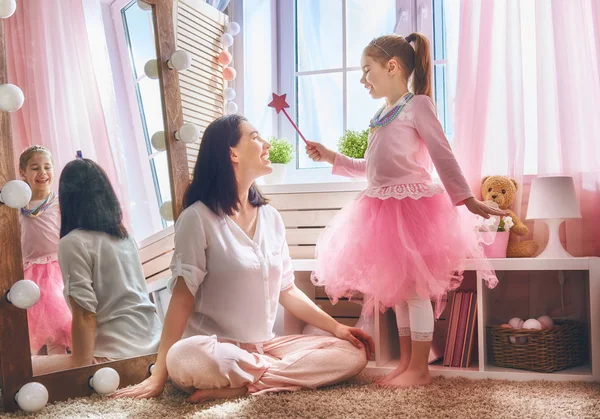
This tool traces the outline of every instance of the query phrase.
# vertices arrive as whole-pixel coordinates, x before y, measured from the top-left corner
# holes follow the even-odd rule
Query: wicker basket
[[[535,330],[515,329],[498,326],[488,326],[491,342],[493,358],[493,364],[500,367],[507,367],[548,373],[588,363],[588,350],[585,327],[584,323],[573,321],[556,321],[551,329],[541,330]],[[510,342],[513,336],[515,343]]]

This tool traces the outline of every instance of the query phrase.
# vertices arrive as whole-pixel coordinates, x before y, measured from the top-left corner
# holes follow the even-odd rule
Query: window
[[[147,61],[156,58],[153,21],[151,13],[140,8],[135,1],[131,1],[120,10],[123,23],[124,34],[132,71],[131,75],[135,85],[135,94],[143,131],[145,157],[147,158],[156,195],[157,205],[160,206],[163,202],[171,200],[171,195],[168,164],[166,151],[157,151],[153,149],[150,139],[155,132],[164,130],[159,80],[148,78],[144,72],[144,67]],[[161,218],[162,225],[165,227],[169,224]]]
[[[279,3],[278,20],[279,34],[282,41],[279,47],[279,86],[281,92],[289,92],[290,113],[306,137],[323,143],[330,148],[337,149],[337,142],[346,130],[362,130],[368,128],[370,118],[384,102],[372,100],[359,81],[361,77],[360,59],[363,49],[373,38],[394,32],[405,36],[416,30],[425,33],[432,42],[435,97],[441,122],[450,139],[452,134],[451,99],[453,84],[452,73],[448,66],[448,56],[453,54],[454,38],[446,36],[447,4],[450,0],[380,0],[375,4],[369,0],[284,0]],[[290,125],[283,122],[279,124],[279,136],[294,139],[297,151],[295,168],[288,177],[288,182],[340,181],[344,179],[331,175],[327,164],[313,162],[305,156],[303,143]],[[286,37],[283,31],[294,30],[294,37]]]

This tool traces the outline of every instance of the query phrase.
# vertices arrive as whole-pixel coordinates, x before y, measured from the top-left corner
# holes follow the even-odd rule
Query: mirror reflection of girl
[[[24,278],[34,281],[40,289],[41,295],[39,300],[27,313],[31,353],[35,355],[45,346],[47,354],[66,354],[66,348],[71,345],[71,314],[63,296],[63,282],[58,261],[58,248],[60,228],[60,213],[58,196],[51,190],[54,178],[54,162],[49,150],[41,146],[31,146],[22,153],[19,160],[20,177],[30,186],[32,193],[31,202],[20,211],[21,239],[23,258]]]
[[[35,375],[68,368],[157,353],[161,330],[161,323],[148,293],[137,246],[122,223],[122,212],[119,202],[106,174],[99,165],[88,159],[77,159],[67,164],[62,172],[59,185],[61,218],[61,229],[58,256],[64,280],[64,297],[68,302],[73,314],[72,331],[72,354],[53,357],[34,357],[32,363]]]

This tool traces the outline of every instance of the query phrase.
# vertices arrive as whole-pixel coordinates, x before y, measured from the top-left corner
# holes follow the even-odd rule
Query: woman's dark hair
[[[63,168],[59,183],[59,200],[61,216],[61,239],[75,229],[80,229],[90,231],[103,232],[112,236],[123,239],[128,237],[128,233],[122,222],[122,212],[120,204],[108,177],[103,169],[94,161],[87,159],[78,159],[70,162]]]
[[[239,207],[238,187],[231,158],[230,148],[236,146],[241,138],[241,123],[247,121],[243,116],[233,114],[221,117],[212,122],[206,129],[202,138],[192,180],[184,195],[183,206],[185,209],[200,200],[217,215],[232,215]],[[249,193],[249,201],[255,208],[265,205],[268,201],[261,193],[256,184],[252,184]]]

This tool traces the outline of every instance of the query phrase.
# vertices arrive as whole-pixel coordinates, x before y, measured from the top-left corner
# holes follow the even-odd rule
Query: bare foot
[[[387,375],[376,380],[375,384],[379,386],[383,386],[391,380],[400,375],[406,371],[408,367],[408,362],[404,363],[401,362],[396,369]]]
[[[197,390],[186,400],[191,403],[197,403],[210,400],[231,399],[237,398],[247,395],[247,387],[234,388],[226,387],[225,388],[201,390]]]
[[[420,371],[406,370],[404,373],[388,381],[381,386],[388,388],[407,388],[415,386],[425,386],[431,384],[432,379],[428,371]]]

